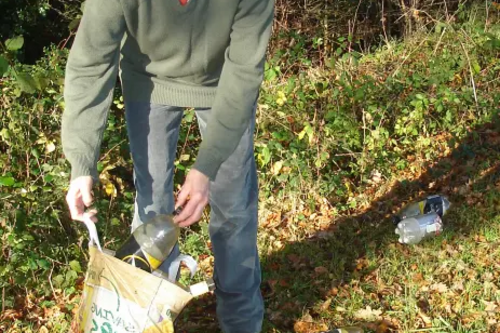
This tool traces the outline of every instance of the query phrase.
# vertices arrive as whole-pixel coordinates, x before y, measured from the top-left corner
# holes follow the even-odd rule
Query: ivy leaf
[[[49,85],[50,81],[48,78],[39,75],[34,77],[34,81],[36,85],[37,90],[43,90]]]
[[[34,78],[29,74],[21,72],[18,72],[16,76],[17,82],[19,85],[22,91],[29,93],[34,93],[37,89],[37,84]]]
[[[9,63],[8,62],[4,57],[0,55],[0,77],[2,77],[7,71],[9,67]]]
[[[9,177],[1,176],[0,179],[0,186],[4,186],[9,187],[13,186],[15,183],[15,179],[13,177]]]
[[[75,260],[74,260],[69,263],[69,264],[72,270],[78,273],[81,273],[82,271],[81,266],[79,262]]]
[[[68,28],[70,31],[74,31],[75,30],[79,27],[81,19],[80,18],[79,16],[78,18],[76,18],[70,22]]]
[[[24,38],[23,36],[19,36],[12,39],[8,39],[5,43],[7,50],[12,51],[16,51],[22,48],[24,44]]]

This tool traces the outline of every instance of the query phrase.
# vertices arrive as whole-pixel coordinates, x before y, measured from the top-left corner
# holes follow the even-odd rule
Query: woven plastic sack
[[[180,286],[128,264],[112,256],[101,249],[94,223],[87,218],[86,224],[89,230],[91,240],[89,245],[90,259],[88,265],[82,298],[78,313],[72,324],[72,333],[78,333],[173,333],[175,319],[192,298],[191,294]]]

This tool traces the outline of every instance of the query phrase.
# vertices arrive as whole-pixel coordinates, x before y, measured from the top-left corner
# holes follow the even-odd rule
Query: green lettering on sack
[[[101,333],[113,333],[113,330],[110,323],[106,322],[102,324],[101,329]]]
[[[99,318],[103,318],[102,315],[102,308],[97,308],[96,311],[96,316],[101,317]]]
[[[98,332],[99,327],[101,331],[100,333],[114,333],[112,327],[121,328],[128,332],[137,332],[134,324],[130,322],[127,322],[116,313],[111,310],[108,310],[98,306],[97,304],[93,303],[91,309],[92,313],[95,318],[106,320],[100,327],[93,318],[93,326],[91,332]]]
[[[112,312],[108,310],[104,310],[104,311],[106,314],[105,319],[108,320],[113,321],[114,317]],[[111,319],[108,318],[108,314],[110,314]]]
[[[98,328],[97,322],[93,319],[92,321],[93,327],[92,327],[90,332],[92,333],[93,332],[97,332]]]

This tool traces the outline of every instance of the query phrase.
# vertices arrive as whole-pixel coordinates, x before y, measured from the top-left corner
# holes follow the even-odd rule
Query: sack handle
[[[182,254],[180,254],[170,265],[170,266],[168,270],[168,279],[172,282],[176,282],[180,268],[181,261],[182,262],[189,268],[191,275],[191,279],[194,276],[198,268],[198,266],[196,260],[192,257],[188,255]]]
[[[89,239],[90,237],[89,243],[89,247],[95,245],[101,253],[102,251],[103,253],[100,243],[97,231],[95,224],[92,220],[90,215],[88,213],[84,213],[83,216],[83,221],[87,228],[89,232]]]

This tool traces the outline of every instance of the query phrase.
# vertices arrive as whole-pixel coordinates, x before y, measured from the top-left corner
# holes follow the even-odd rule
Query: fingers
[[[197,204],[197,203],[194,197],[187,201],[185,198],[183,201],[184,203],[187,202],[182,210],[178,215],[174,217],[174,222],[179,223],[180,223],[184,221],[192,215],[196,208]]]
[[[187,203],[183,209],[178,215],[174,217],[174,222],[179,224],[179,226],[184,227],[188,226],[200,220],[204,209],[208,203],[208,199],[204,195],[200,194],[196,194],[188,200]]]
[[[181,207],[185,206],[188,199],[189,198],[190,190],[188,187],[184,186],[183,186],[177,198],[177,200],[175,206],[175,210],[176,210],[180,207]]]
[[[89,176],[85,176],[74,179],[71,183],[67,194],[66,199],[71,216],[73,220],[83,221],[83,215],[85,212],[85,208],[91,206],[93,202],[92,187],[92,178]],[[95,223],[97,220],[96,216],[97,211],[96,210],[92,210],[88,212],[91,216],[91,218]]]
[[[70,188],[67,194],[66,199],[71,216],[72,219],[82,221],[83,218],[84,208],[83,200],[82,200],[80,192],[78,189],[74,187],[70,187]]]
[[[83,178],[77,180],[77,183],[79,186],[83,201],[86,207],[90,207],[93,203],[93,199],[92,188],[93,182],[91,178],[89,177],[81,177]]]
[[[193,213],[193,214],[184,221],[180,223],[179,224],[180,227],[187,227],[199,221],[201,218],[206,205],[206,203],[201,202],[195,209]]]
[[[96,214],[97,216],[97,210],[95,209],[91,209],[87,211],[83,214],[88,214],[91,220],[95,223],[98,221]]]
[[[83,201],[83,202],[86,207],[90,207],[93,203],[93,197],[92,193],[91,188],[82,188],[81,190],[81,194]]]

